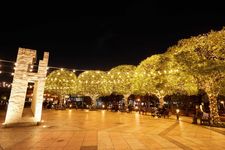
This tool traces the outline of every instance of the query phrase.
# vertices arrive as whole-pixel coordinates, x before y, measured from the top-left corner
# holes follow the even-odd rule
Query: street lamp
[[[179,119],[179,114],[180,110],[178,109],[176,109],[176,115],[178,121]]]
[[[224,107],[224,101],[219,102],[223,105],[223,109]]]
[[[140,107],[141,107],[140,104],[140,98],[137,99],[138,105],[138,109],[139,113],[141,113],[140,110],[141,112]]]
[[[224,101],[219,102],[223,105],[223,109],[222,109],[224,113],[225,108],[224,107]]]

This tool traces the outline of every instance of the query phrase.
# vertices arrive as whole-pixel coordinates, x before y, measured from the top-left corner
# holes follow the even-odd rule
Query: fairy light
[[[78,69],[74,69],[63,67],[48,66],[46,70],[46,74],[47,74],[49,69],[51,69],[51,71],[58,70],[62,70],[60,71],[67,70],[72,71],[74,73],[77,71],[83,72],[88,71],[92,71],[90,70]],[[15,68],[14,69],[15,71],[17,64],[15,61],[12,61],[0,59],[0,62],[10,63],[14,65]],[[28,71],[31,72],[34,71],[35,66],[39,66],[37,65],[30,64]],[[1,70],[1,72],[3,72],[11,74],[11,72],[6,72],[8,71]],[[2,65],[3,64],[0,64],[0,68]],[[30,70],[30,69],[34,69],[31,71]]]

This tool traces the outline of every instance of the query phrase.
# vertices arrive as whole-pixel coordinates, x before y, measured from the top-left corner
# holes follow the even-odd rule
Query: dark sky
[[[146,3],[138,2],[96,4],[74,4],[68,5],[54,4],[33,4],[29,6],[13,7],[9,9],[1,5],[0,44],[0,59],[16,60],[18,47],[37,49],[39,57],[42,57],[43,51],[50,52],[49,66],[66,67],[80,69],[93,69],[108,70],[117,65],[126,64],[138,65],[143,60],[151,55],[164,52],[170,46],[176,43],[180,39],[208,32],[212,29],[219,30],[225,25],[225,13],[224,4],[209,2],[204,2],[204,4],[186,3],[183,1],[179,3],[159,2],[150,2]]]

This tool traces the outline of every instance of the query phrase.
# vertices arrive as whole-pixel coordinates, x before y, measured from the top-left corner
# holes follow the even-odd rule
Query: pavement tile
[[[107,150],[165,150],[175,150],[184,149],[188,150],[190,149],[197,150],[201,149],[208,150],[213,149],[220,150],[225,149],[225,128],[217,128],[191,124],[193,118],[180,116],[180,121],[177,121],[175,116],[171,116],[169,119],[159,118],[154,118],[147,115],[141,115],[135,112],[127,113],[104,111],[64,110],[65,111],[55,110],[45,110],[44,108],[42,116],[44,122],[38,126],[28,127],[0,128],[0,149],[9,150],[48,150],[52,149],[57,150],[77,150],[84,149],[92,150],[90,149]],[[4,115],[0,115],[0,123],[4,122]]]

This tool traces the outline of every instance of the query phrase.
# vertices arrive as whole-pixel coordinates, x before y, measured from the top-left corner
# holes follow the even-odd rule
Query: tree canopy
[[[76,82],[77,78],[75,74],[73,72],[65,70],[56,70],[52,72],[47,76],[47,78],[45,84],[45,91],[49,92],[50,93],[55,94],[60,96],[68,94],[74,94],[76,91]]]
[[[112,94],[111,93],[111,88],[108,84],[106,75],[108,75],[103,71],[86,71],[82,73],[78,76],[77,89],[77,93],[82,95],[89,96],[95,101],[95,97],[96,98],[100,96],[104,96]]]
[[[162,106],[163,101],[162,98],[166,95],[168,95],[178,93],[192,94],[196,93],[197,89],[194,79],[190,74],[188,74],[182,70],[178,64],[171,55],[165,53],[163,54],[159,54],[149,57],[141,62],[138,66],[136,70],[134,81],[134,91],[136,91],[136,93],[145,94],[153,94],[157,96],[160,100]]]
[[[132,80],[136,67],[137,66],[129,65],[121,65],[116,67],[115,67],[111,69],[108,73],[108,80],[112,89],[113,92],[119,94],[124,95],[128,95],[132,94]]]

